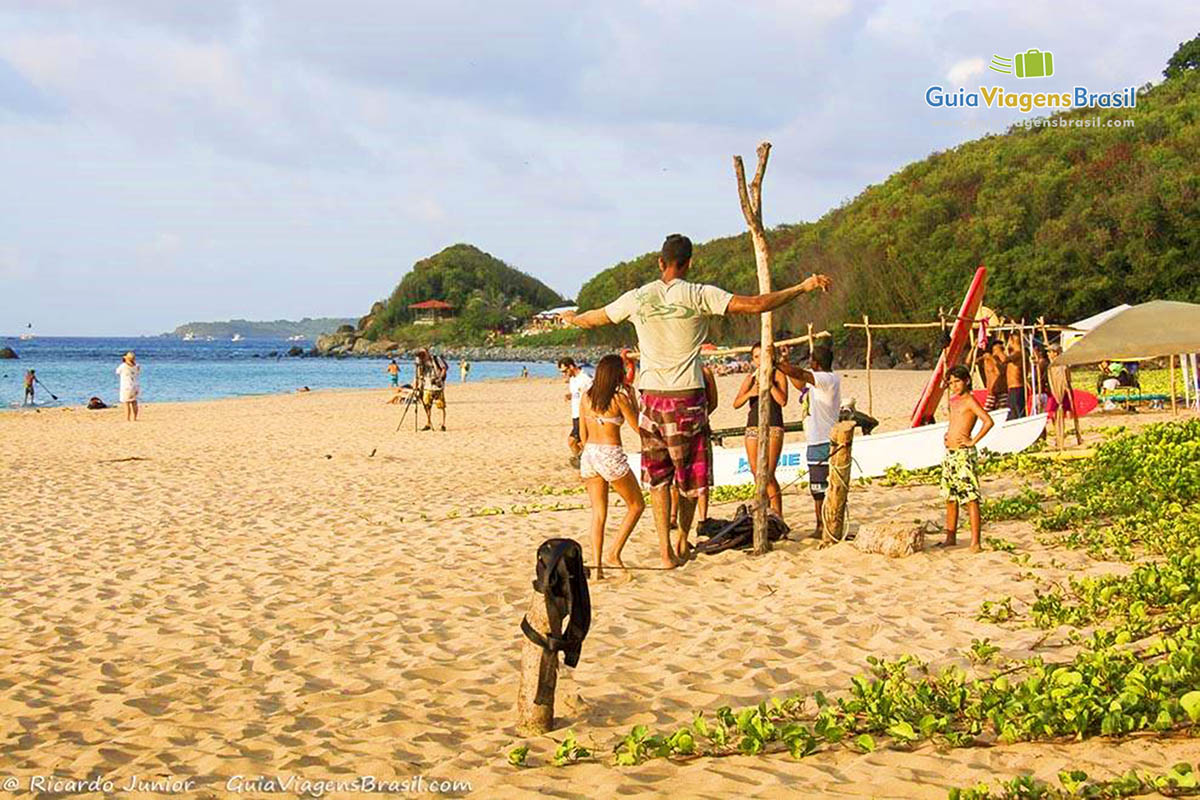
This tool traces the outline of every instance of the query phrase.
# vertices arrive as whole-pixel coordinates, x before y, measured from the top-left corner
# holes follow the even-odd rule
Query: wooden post
[[[773,314],[768,312],[761,315],[760,336],[761,351],[758,378],[759,400],[758,437],[759,445],[756,486],[756,500],[753,531],[753,554],[760,555],[769,552],[767,480],[769,451],[769,412],[771,380],[773,369]],[[771,292],[770,253],[762,221],[761,186],[771,147],[769,142],[764,141],[757,147],[757,165],[755,174],[750,184],[746,184],[744,166],[740,156],[733,157],[740,204],[751,234],[755,255],[759,293]]]
[[[1174,416],[1178,416],[1178,411],[1176,395],[1176,383],[1175,360],[1175,355],[1171,354],[1169,357],[1170,381],[1171,409]]]
[[[872,339],[869,322],[869,316],[864,314],[863,317],[863,326],[866,332],[866,357],[865,361],[868,396],[868,414],[873,416],[873,395],[871,375],[872,343]]]
[[[854,429],[854,421],[843,421],[835,424],[830,433],[830,443],[831,447],[829,485],[823,509],[822,542],[823,546],[843,540],[851,464],[851,452]]]
[[[518,720],[517,729],[523,735],[538,735],[546,733],[553,728],[555,696],[559,658],[557,652],[548,652],[522,634],[521,669],[517,703]],[[545,636],[549,632],[560,635],[562,618],[555,608],[557,620],[549,618],[545,596],[535,589],[531,597],[526,616],[532,628]]]

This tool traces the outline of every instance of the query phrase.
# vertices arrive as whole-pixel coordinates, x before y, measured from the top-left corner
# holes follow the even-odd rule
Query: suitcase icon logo
[[[1014,75],[1019,78],[1034,78],[1049,77],[1053,75],[1054,70],[1052,53],[1048,51],[1041,51],[1037,49],[1030,49],[1023,53],[1019,53],[1011,58],[993,55],[988,69],[1001,73]]]

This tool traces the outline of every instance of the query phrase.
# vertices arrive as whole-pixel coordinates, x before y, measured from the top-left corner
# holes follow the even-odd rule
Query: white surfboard
[[[897,466],[910,470],[931,467],[941,463],[945,451],[943,438],[948,426],[948,421],[925,426],[871,435],[855,435],[852,446],[851,479],[883,476],[890,467]],[[996,423],[979,445],[980,449],[1003,454],[1020,453],[1035,442],[1045,428],[1046,414],[1039,414],[1007,421],[1007,408],[990,412]],[[754,480],[743,448],[714,447],[714,486],[746,485]],[[806,471],[806,445],[803,441],[785,443],[776,470],[777,480],[782,484],[793,481]],[[640,453],[628,453],[634,475],[640,478]]]

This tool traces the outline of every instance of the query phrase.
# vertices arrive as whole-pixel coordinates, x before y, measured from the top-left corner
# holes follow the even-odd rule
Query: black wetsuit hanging
[[[552,629],[545,636],[530,625],[527,618],[522,619],[521,628],[526,637],[539,646],[551,652],[563,651],[566,666],[575,667],[580,657],[581,647],[590,627],[591,613],[586,570],[580,545],[572,539],[555,538],[544,541],[537,551],[536,578],[532,586],[544,596]],[[556,620],[560,620],[558,633],[553,630]]]

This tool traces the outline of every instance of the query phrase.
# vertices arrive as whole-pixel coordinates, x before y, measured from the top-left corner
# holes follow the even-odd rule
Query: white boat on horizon
[[[286,341],[291,341],[295,342],[307,340],[307,336],[300,334],[296,334],[298,335],[289,336]]]
[[[943,438],[948,426],[948,421],[924,426],[868,435],[856,435],[851,446],[851,479],[881,477],[892,467],[914,470],[936,466],[941,463],[945,451]],[[996,424],[979,445],[979,449],[1001,454],[1019,453],[1032,445],[1045,429],[1046,414],[1037,414],[1009,421],[1007,408],[990,412]],[[751,483],[753,479],[744,448],[713,447],[714,486],[730,486]],[[795,480],[807,471],[805,441],[784,443],[776,469],[776,477],[781,485]],[[640,476],[640,453],[628,453],[629,462],[635,476]]]
[[[182,337],[182,341],[193,341],[197,338],[194,333],[188,330]]]
[[[236,342],[244,340],[243,339],[243,338],[240,334],[236,333],[235,333],[231,339],[232,342]]]

